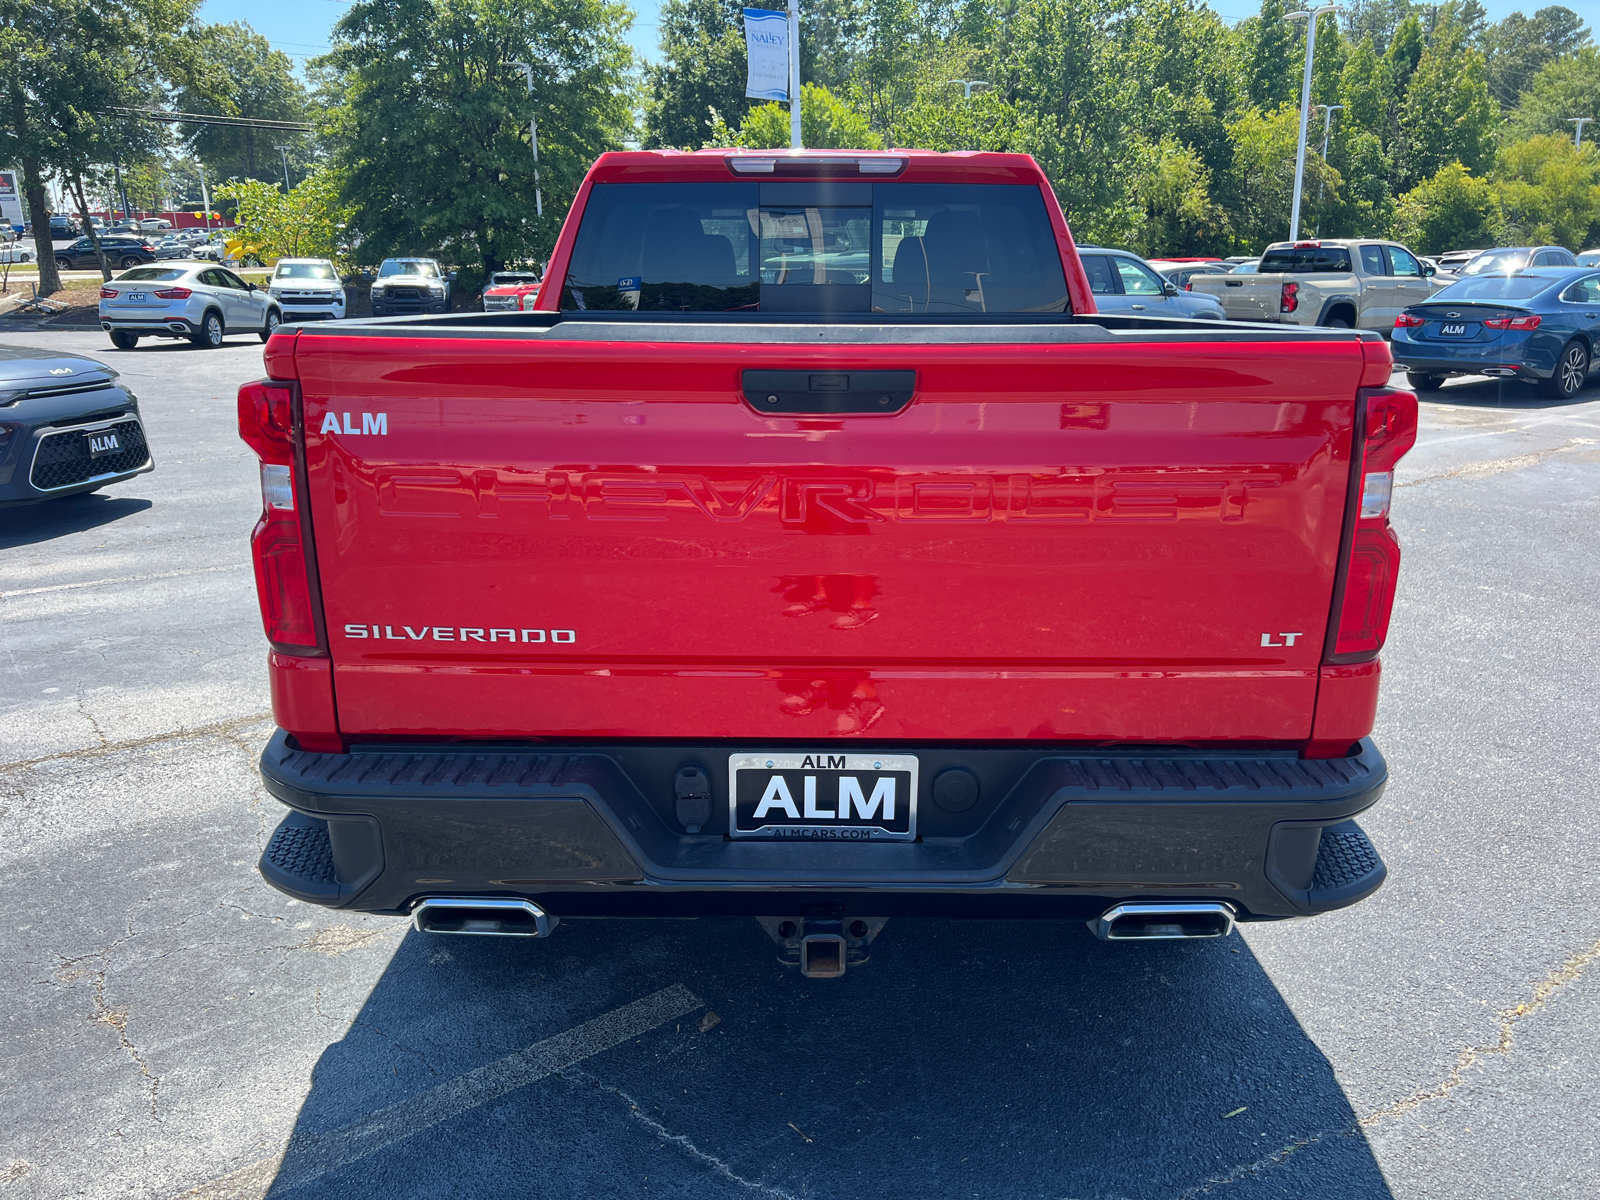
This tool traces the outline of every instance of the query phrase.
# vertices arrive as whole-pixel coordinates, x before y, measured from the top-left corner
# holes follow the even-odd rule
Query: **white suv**
[[[281,305],[284,321],[339,319],[346,317],[346,294],[337,269],[329,259],[286,258],[278,260],[268,286],[269,295]]]
[[[169,262],[132,268],[100,288],[99,313],[102,328],[109,332],[115,347],[133,350],[141,336],[187,338],[202,348],[219,348],[226,333],[255,332],[264,343],[283,319],[280,305],[265,289],[245,282],[227,268],[203,262]]]

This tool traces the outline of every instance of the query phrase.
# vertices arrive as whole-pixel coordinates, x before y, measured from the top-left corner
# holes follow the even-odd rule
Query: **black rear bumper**
[[[877,916],[905,915],[1091,917],[1122,901],[1225,901],[1244,919],[1309,915],[1355,903],[1380,887],[1386,868],[1352,818],[1376,802],[1386,784],[1386,764],[1369,739],[1349,758],[1305,761],[1288,752],[1166,750],[1150,753],[933,744],[879,748],[920,755],[924,766],[917,842],[732,841],[726,837],[726,743],[484,747],[361,747],[342,755],[301,752],[279,730],[261,756],[267,789],[294,810],[276,831],[260,864],[264,878],[293,897],[327,906],[399,914],[426,896],[514,896],[533,900],[557,916],[771,915],[816,909]],[[712,821],[691,835],[676,819],[673,775],[685,764],[702,766],[713,781]],[[932,798],[932,779],[949,766],[961,766],[979,781],[978,800],[959,812],[941,809]]]

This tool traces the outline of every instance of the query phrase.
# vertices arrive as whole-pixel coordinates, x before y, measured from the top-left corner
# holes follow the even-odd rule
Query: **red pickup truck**
[[[1354,817],[1379,799],[1387,768],[1370,735],[1400,552],[1387,517],[1394,465],[1416,439],[1416,398],[1388,388],[1391,354],[1378,334],[1099,315],[1053,191],[1031,158],[997,153],[610,153],[598,159],[573,204],[533,311],[349,321],[278,331],[265,349],[268,378],[239,392],[241,433],[260,458],[265,510],[252,538],[278,730],[261,758],[266,787],[291,809],[260,862],[269,882],[309,903],[414,917],[424,931],[546,935],[561,917],[751,914],[809,975],[841,974],[895,914],[1081,919],[1106,939],[1220,936],[1239,921],[1306,916],[1357,902],[1380,886],[1386,869]]]

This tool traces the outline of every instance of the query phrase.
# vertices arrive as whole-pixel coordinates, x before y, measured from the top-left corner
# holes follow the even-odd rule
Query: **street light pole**
[[[1576,118],[1567,118],[1568,123],[1575,123],[1574,147],[1581,146],[1581,136],[1584,125],[1593,122],[1594,118],[1578,117]]]
[[[1314,236],[1320,236],[1320,221],[1322,213],[1322,203],[1324,195],[1328,145],[1330,141],[1332,112],[1344,109],[1345,105],[1327,105],[1322,107],[1325,111],[1325,128],[1321,151],[1324,170],[1319,173],[1319,189],[1317,223],[1314,232]]]
[[[1299,11],[1287,14],[1285,20],[1307,19],[1307,41],[1303,79],[1299,135],[1289,240],[1293,241],[1299,238],[1301,198],[1310,106],[1310,96],[1317,25],[1320,16],[1339,10],[1339,4],[1329,3],[1308,11]]]
[[[533,68],[531,64],[514,62],[511,66],[522,71],[526,79],[529,99],[530,143],[533,158],[536,193],[536,216],[542,220],[542,192],[540,180],[538,143],[536,115],[533,110]]]
[[[287,164],[287,151],[289,147],[284,144],[278,144],[273,147],[279,150],[283,162],[284,184],[286,194],[290,191],[289,172]]]
[[[800,23],[799,0],[788,0],[787,9],[790,76],[790,122],[791,150],[799,150],[803,147],[802,128],[803,92],[800,67]]]
[[[957,79],[943,81],[947,84],[959,84],[964,86],[964,99],[970,99],[974,87],[979,86],[992,86],[991,81],[979,80]]]

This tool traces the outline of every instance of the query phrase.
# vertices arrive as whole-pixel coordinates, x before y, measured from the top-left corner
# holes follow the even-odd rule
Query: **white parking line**
[[[305,1185],[481,1105],[537,1081],[702,1007],[703,1003],[685,987],[676,984],[454,1078],[425,1093],[397,1102],[334,1131],[292,1138],[270,1191],[275,1195]]]
[[[167,572],[127,576],[0,592],[0,600],[17,597],[133,582],[172,578],[204,573],[244,569],[250,568],[251,563],[238,563],[200,568],[186,569]]]

